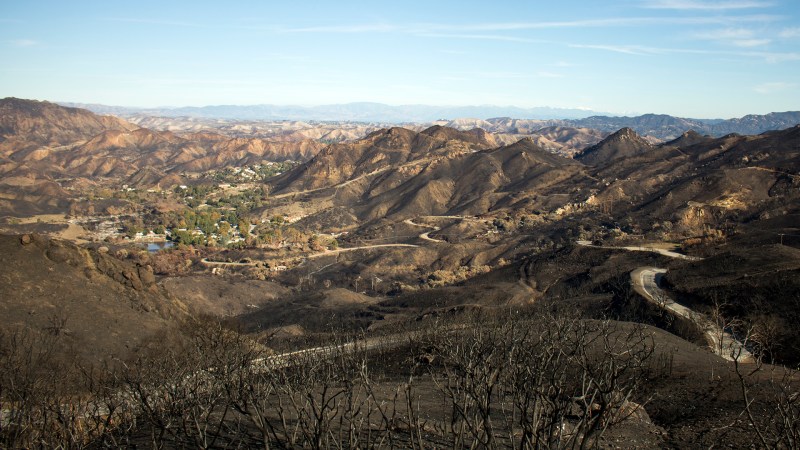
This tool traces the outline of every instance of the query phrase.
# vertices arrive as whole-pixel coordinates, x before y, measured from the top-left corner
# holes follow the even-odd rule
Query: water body
[[[174,243],[170,241],[166,241],[164,242],[152,243],[148,243],[146,247],[148,252],[156,252],[163,249],[172,248],[174,245]]]

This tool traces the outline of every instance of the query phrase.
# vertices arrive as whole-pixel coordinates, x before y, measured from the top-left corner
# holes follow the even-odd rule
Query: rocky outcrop
[[[633,156],[641,154],[653,149],[654,147],[647,141],[630,128],[622,128],[597,144],[586,149],[578,154],[574,158],[589,166],[602,166],[621,158]]]
[[[109,255],[107,251],[91,250],[80,247],[70,242],[46,238],[41,236],[33,235],[26,235],[28,242],[36,241],[43,249],[46,258],[53,262],[67,264],[75,268],[84,269],[88,277],[96,276],[93,272],[98,272],[125,286],[138,291],[148,290],[155,286],[156,280],[153,269],[150,265],[137,265],[121,260]],[[23,237],[19,239],[24,246]]]

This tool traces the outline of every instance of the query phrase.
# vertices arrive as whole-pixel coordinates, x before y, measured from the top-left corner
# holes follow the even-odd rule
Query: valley
[[[91,392],[99,408],[100,386],[128,394],[113,421],[143,420],[140,428],[94,424],[97,438],[141,446],[156,432],[175,446],[194,446],[208,432],[165,427],[167,416],[209,408],[190,420],[218,427],[218,448],[293,441],[296,446],[406,446],[519,446],[523,435],[536,435],[550,446],[618,446],[627,439],[640,440],[642,448],[676,448],[739,441],[758,446],[751,429],[775,431],[767,414],[774,394],[795,400],[800,333],[793,325],[800,317],[800,131],[792,112],[713,123],[657,116],[558,120],[466,119],[396,125],[380,123],[275,121],[136,115],[106,116],[45,102],[0,99],[0,308],[0,352],[6,367],[23,364],[23,354],[42,355],[28,379],[45,381],[53,366],[75,378],[47,391],[60,401]],[[565,394],[548,411],[551,424],[515,422],[524,398],[550,399],[546,386]],[[786,126],[743,134],[720,134],[737,124],[772,124]],[[328,421],[306,414],[328,400],[335,404]],[[147,410],[149,394],[176,401]],[[457,421],[462,428],[447,425],[460,408],[470,412]],[[233,392],[235,376],[254,390]],[[17,404],[0,397],[4,418]],[[595,380],[581,387],[573,383],[575,373]],[[323,438],[304,434],[315,427],[327,428]],[[82,424],[105,414],[74,416]],[[18,375],[2,368],[3,384]],[[341,401],[360,402],[362,414]],[[119,399],[107,396],[104,412]]]

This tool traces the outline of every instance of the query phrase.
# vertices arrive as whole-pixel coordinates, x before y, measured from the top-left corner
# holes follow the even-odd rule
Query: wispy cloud
[[[290,54],[275,52],[269,53],[269,52],[261,55],[252,59],[260,61],[279,61],[283,62],[306,63],[320,63],[321,61],[317,59],[302,55],[296,54]]]
[[[132,18],[107,17],[100,20],[112,22],[132,23],[139,24],[154,25],[176,27],[204,28],[205,26],[197,23],[185,22],[186,21],[170,20],[150,19]]]
[[[418,29],[426,29],[434,31],[471,32],[490,31],[510,31],[544,29],[583,28],[599,28],[625,26],[646,26],[663,24],[668,25],[692,25],[758,22],[769,22],[780,20],[781,16],[762,14],[721,17],[700,16],[686,17],[654,17],[650,16],[636,17],[614,17],[594,19],[585,19],[565,21],[513,22],[466,24],[453,25],[445,24],[424,24],[413,26]]]
[[[767,45],[772,40],[764,38],[758,38],[753,30],[742,28],[725,28],[727,29],[713,30],[695,34],[692,36],[698,39],[716,41],[724,44],[738,46],[736,47],[750,48]]]
[[[691,10],[724,11],[727,10],[736,10],[771,7],[773,2],[748,0],[712,1],[690,0],[651,0],[645,2],[643,8],[656,9]]]
[[[468,52],[463,50],[441,49],[436,50],[440,53],[444,54],[455,55],[464,55],[468,54]]]
[[[737,40],[730,42],[734,45],[739,47],[748,48],[758,47],[767,45],[772,42],[770,39],[745,39],[741,40]]]
[[[795,83],[779,82],[766,82],[758,85],[754,87],[754,91],[761,94],[772,94],[777,93],[795,88],[797,86]]]
[[[779,34],[780,37],[785,39],[796,38],[800,37],[800,27],[795,27],[793,28],[786,28],[782,30]]]
[[[729,54],[740,56],[759,58],[769,63],[780,63],[785,62],[800,61],[800,53],[796,52],[740,52],[738,53],[731,53]]]
[[[442,31],[510,31],[540,29],[570,28],[601,27],[616,26],[636,24],[641,22],[650,20],[651,18],[625,17],[621,18],[584,19],[580,20],[560,21],[524,22],[503,22],[453,25],[441,24],[429,24],[421,26]]]
[[[730,16],[654,17],[649,16],[639,17],[617,17],[563,21],[513,22],[501,22],[462,24],[424,23],[400,24],[375,23],[287,28],[273,28],[274,31],[289,33],[398,33],[437,36],[463,36],[469,38],[473,36],[495,36],[489,33],[550,29],[591,28],[651,26],[656,25],[723,25],[754,22],[767,23],[782,20],[783,16],[763,14]]]
[[[536,73],[537,76],[541,78],[564,78],[563,74],[547,71],[540,71]]]
[[[358,33],[381,32],[389,32],[400,31],[401,27],[389,24],[380,23],[378,24],[365,24],[347,25],[325,26],[290,28],[280,30],[284,32],[295,33]]]
[[[736,29],[730,28],[724,29],[707,31],[700,33],[695,33],[694,37],[702,39],[715,40],[723,40],[742,39],[751,38],[754,33],[752,30],[741,28]]]
[[[34,40],[30,39],[15,39],[13,40],[7,41],[8,44],[15,47],[30,47],[38,45],[38,42]]]
[[[264,83],[259,80],[229,79],[219,78],[205,78],[183,77],[130,77],[126,78],[119,78],[118,80],[133,84],[151,87],[154,86],[188,86],[211,87],[250,86],[259,86]]]
[[[463,81],[486,80],[505,80],[524,79],[531,78],[531,74],[514,71],[470,71],[468,72],[459,72],[447,74],[440,76],[439,79],[447,81]]]
[[[735,57],[753,59],[761,59],[768,63],[780,63],[785,62],[800,61],[800,53],[796,52],[777,52],[761,51],[727,50],[699,49],[675,48],[649,47],[635,45],[614,45],[592,44],[573,44],[564,44],[571,48],[579,48],[599,50],[639,56],[681,54]]]
[[[440,33],[418,33],[414,36],[433,38],[468,39],[471,40],[483,40],[502,41],[528,43],[548,43],[548,41],[538,40],[511,36],[492,34],[462,34]]]
[[[528,78],[524,73],[509,71],[481,71],[473,73],[477,77],[489,79],[515,79]]]
[[[445,75],[438,78],[442,81],[451,82],[461,82],[468,81],[471,79],[470,78],[463,76],[459,76]]]
[[[663,53],[663,50],[651,47],[647,47],[638,45],[614,45],[592,44],[566,44],[571,48],[591,49],[608,51],[618,53],[633,55],[652,55],[654,54]]]

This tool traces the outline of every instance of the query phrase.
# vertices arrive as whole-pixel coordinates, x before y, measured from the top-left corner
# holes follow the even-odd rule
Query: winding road
[[[418,227],[431,228],[431,230],[420,234],[418,238],[431,242],[440,243],[447,242],[439,239],[432,238],[428,235],[432,232],[435,232],[441,230],[441,228],[437,226],[418,224],[412,221],[412,219],[407,219],[403,221],[403,222],[409,225]]]
[[[441,227],[436,226],[416,223],[411,219],[406,219],[402,222],[412,226],[430,228],[432,230],[419,234],[419,238],[430,242],[441,243],[446,243],[447,241],[430,237],[430,233],[440,231]],[[480,221],[480,219],[476,219],[472,217],[453,215],[441,215],[437,216],[422,216],[418,218],[437,220],[435,219],[452,219],[466,221]]]
[[[667,293],[659,287],[659,280],[668,269],[652,267],[639,267],[630,273],[634,290],[650,302],[661,308],[669,311],[696,324],[704,333],[710,344],[713,352],[724,359],[731,360],[736,356],[740,362],[754,362],[754,356],[729,332],[725,330],[704,315],[696,312],[672,300]]]
[[[713,352],[724,359],[733,360],[735,355],[742,362],[754,362],[754,356],[729,332],[723,329],[716,323],[704,315],[694,311],[672,300],[668,293],[659,287],[659,282],[662,276],[667,273],[667,269],[647,266],[637,268],[630,273],[631,280],[634,290],[651,303],[676,315],[690,321],[700,328],[708,340]],[[577,245],[596,248],[653,252],[672,258],[690,261],[702,261],[700,257],[690,256],[664,249],[645,246],[602,246],[594,245],[587,241],[577,241]]]

